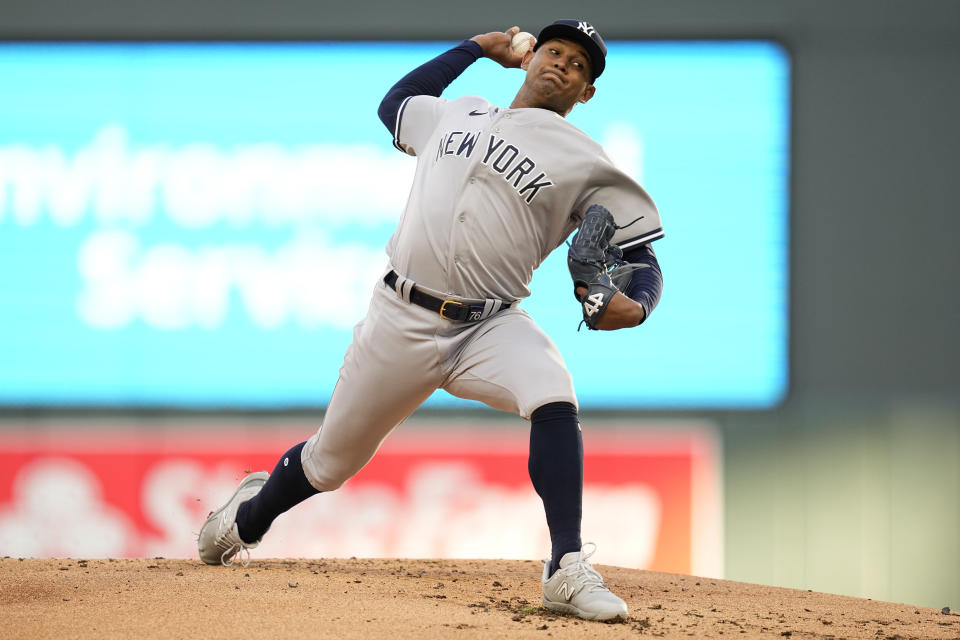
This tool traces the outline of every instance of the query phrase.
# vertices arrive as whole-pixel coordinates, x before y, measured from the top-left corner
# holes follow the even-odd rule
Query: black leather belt
[[[411,302],[426,309],[439,314],[440,316],[449,320],[463,322],[471,322],[480,320],[485,317],[484,312],[487,308],[487,303],[479,303],[469,304],[454,300],[435,297],[420,290],[414,285],[411,290],[409,298]],[[398,277],[397,273],[391,269],[383,279],[386,285],[395,290]],[[501,310],[509,308],[513,303],[502,302],[499,308]]]

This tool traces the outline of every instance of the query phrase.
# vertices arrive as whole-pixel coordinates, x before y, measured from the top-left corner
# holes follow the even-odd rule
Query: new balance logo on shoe
[[[572,590],[566,581],[560,584],[557,590],[557,594],[562,597],[566,600],[570,600],[572,596]]]

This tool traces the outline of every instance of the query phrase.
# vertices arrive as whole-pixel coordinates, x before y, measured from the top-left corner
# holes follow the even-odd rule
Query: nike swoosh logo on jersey
[[[473,116],[479,116],[488,114],[489,111],[484,111],[480,112],[476,110],[472,110],[468,115]]]

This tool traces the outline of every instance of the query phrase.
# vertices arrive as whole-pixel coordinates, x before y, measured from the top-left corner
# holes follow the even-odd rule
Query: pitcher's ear
[[[520,66],[521,69],[526,70],[528,69],[530,62],[536,53],[531,49],[524,54]]]
[[[581,103],[587,103],[595,94],[597,88],[593,85],[587,85],[587,86],[578,101]]]

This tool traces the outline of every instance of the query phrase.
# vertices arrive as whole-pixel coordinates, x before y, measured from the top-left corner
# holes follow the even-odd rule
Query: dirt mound
[[[950,612],[826,594],[598,565],[609,586],[628,602],[631,616],[627,621],[612,623],[589,622],[548,612],[540,606],[540,564],[532,561],[352,559],[302,560],[254,560],[249,566],[211,567],[194,560],[172,559],[97,560],[4,558],[0,560],[0,606],[4,638],[92,638],[115,637],[160,638],[358,638],[521,638],[720,637],[911,639],[960,638],[960,615]]]

